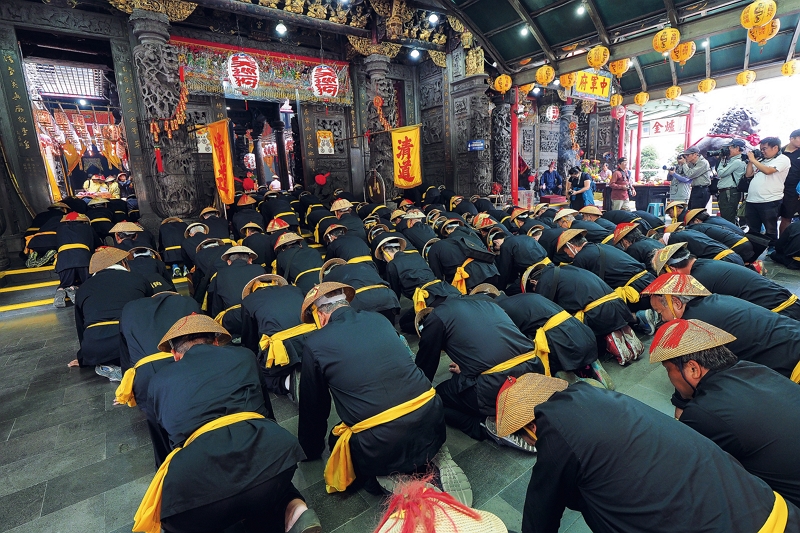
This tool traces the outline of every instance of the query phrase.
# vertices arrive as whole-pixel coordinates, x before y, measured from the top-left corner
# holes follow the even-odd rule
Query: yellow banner
[[[83,144],[79,141],[77,146],[74,145],[71,140],[68,140],[62,147],[62,151],[66,159],[69,173],[71,173],[80,162],[82,154],[85,150]]]
[[[394,183],[395,187],[403,189],[409,189],[418,186],[422,184],[420,157],[420,125],[416,125],[395,129],[391,131],[394,165]]]
[[[573,94],[578,97],[585,95],[589,95],[605,99],[610,98],[611,82],[611,78],[598,74],[592,71],[582,71],[578,73],[576,83],[573,87]]]
[[[234,185],[233,164],[227,118],[208,125],[200,131],[204,130],[208,132],[208,137],[212,147],[214,170],[216,184],[221,201],[225,204],[234,204]]]

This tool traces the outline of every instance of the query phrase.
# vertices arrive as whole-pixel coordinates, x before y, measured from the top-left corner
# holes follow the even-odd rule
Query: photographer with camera
[[[688,198],[688,209],[701,208],[706,208],[710,198],[709,186],[711,182],[710,175],[710,166],[708,162],[700,153],[698,148],[693,146],[685,150],[677,159],[677,167],[669,172],[669,179],[671,179],[673,184],[677,181],[682,184],[689,184],[686,180],[690,180],[691,184],[691,191]],[[679,196],[677,198],[671,195],[670,200],[681,200],[685,198]],[[671,193],[673,186],[671,184]],[[675,187],[679,189],[680,185]]]
[[[790,142],[783,148],[782,153],[790,159],[791,167],[784,183],[784,197],[779,211],[780,221],[779,229],[781,236],[788,227],[796,213],[800,212],[800,194],[797,190],[800,180],[800,129],[793,131],[790,135]]]
[[[741,156],[746,148],[745,142],[740,139],[734,139],[726,146],[717,151],[706,152],[709,157],[721,157],[716,169],[719,180],[717,196],[720,216],[734,224],[737,224],[737,214],[738,206],[741,200],[741,194],[738,189],[739,182],[744,178],[746,167],[745,162]]]
[[[745,175],[748,179],[752,176],[747,194],[745,215],[750,232],[760,232],[761,226],[765,228],[764,232],[769,241],[770,253],[774,248],[777,237],[777,220],[784,193],[784,183],[791,166],[790,158],[781,153],[781,143],[778,137],[768,137],[761,140],[760,145],[760,150],[754,150],[748,153],[748,160]]]

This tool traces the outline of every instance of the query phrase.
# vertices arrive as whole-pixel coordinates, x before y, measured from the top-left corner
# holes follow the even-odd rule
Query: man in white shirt
[[[791,160],[781,152],[781,141],[776,137],[768,137],[761,140],[760,149],[764,157],[760,162],[751,151],[748,155],[749,159],[745,174],[748,178],[752,177],[749,187],[746,203],[746,218],[748,227],[754,232],[760,232],[763,224],[765,234],[770,240],[769,246],[772,250],[777,239],[777,219],[783,196],[784,183],[791,166]]]

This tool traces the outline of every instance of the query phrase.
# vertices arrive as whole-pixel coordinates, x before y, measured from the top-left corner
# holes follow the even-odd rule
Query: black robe
[[[800,359],[800,323],[793,319],[772,312],[755,304],[727,295],[712,294],[711,296],[694,298],[687,305],[682,318],[687,319],[699,319],[734,335],[738,338],[726,345],[739,359],[754,362],[768,367],[789,378]]]
[[[779,306],[792,296],[792,292],[783,286],[763,276],[748,268],[735,264],[707,259],[698,259],[693,263],[690,274],[695,278],[712,293],[733,296],[770,310]],[[800,321],[800,301],[795,303],[778,313]]]
[[[728,247],[701,232],[688,229],[671,233],[668,240],[669,244],[677,244],[683,242],[687,242],[687,248],[691,254],[699,258],[709,259],[713,259],[721,253],[729,249]],[[742,258],[734,252],[718,259],[720,260],[737,264],[744,266]]]
[[[58,222],[65,214],[59,209],[53,209],[49,209],[43,212],[36,214],[27,230],[25,231],[24,236],[28,236],[33,235],[42,230],[42,226],[51,219],[54,219]],[[53,226],[52,222],[50,225]]]
[[[572,370],[581,369],[598,359],[596,338],[590,328],[572,316],[556,327],[545,332],[550,352],[549,359],[552,376],[559,370]],[[553,316],[564,310],[561,307],[540,295],[535,293],[524,293],[506,297],[499,296],[493,301],[502,308],[524,335],[533,340],[537,331]]]
[[[497,268],[499,272],[497,283],[498,288],[502,290],[510,284],[516,281],[528,267],[541,261],[547,257],[547,252],[535,238],[525,235],[513,235],[505,237],[496,261]]]
[[[651,261],[654,251],[665,247],[665,244],[659,240],[648,238],[644,238],[630,245],[625,251],[629,255],[639,262],[647,266],[648,269],[652,269],[652,263]]]
[[[545,249],[549,257],[555,264],[570,263],[572,259],[562,251],[557,252],[556,250],[558,238],[564,231],[564,229],[559,227],[555,227],[553,228],[545,228],[540,236],[538,240],[539,244]]]
[[[613,292],[611,288],[601,279],[592,272],[570,265],[560,267],[548,266],[541,272],[535,292],[556,303],[571,314],[584,309],[588,304],[601,298]],[[584,323],[591,328],[596,336],[604,336],[625,327],[634,318],[625,303],[620,299],[613,299],[586,312]]]
[[[232,220],[235,240],[238,240],[244,237],[244,233],[241,228],[248,223],[252,222],[255,223],[264,229],[264,221],[262,216],[252,205],[248,206],[239,207],[232,217]]]
[[[435,275],[427,263],[420,254],[411,252],[413,253],[398,253],[394,257],[386,266],[386,278],[390,286],[399,299],[402,295],[409,299],[412,298],[416,288],[421,287],[425,284],[436,279]],[[454,287],[455,294],[460,294]]]
[[[170,274],[167,270],[164,262],[153,257],[144,257],[144,256],[129,260],[128,264],[131,271],[139,274],[147,280],[151,287],[152,293],[156,293],[164,291],[170,291],[175,292],[176,290]]]
[[[709,440],[671,418],[628,396],[578,382],[535,408],[538,455],[528,487],[523,513],[522,533],[557,533],[565,507],[581,512],[590,530],[596,533],[638,532],[659,533],[754,533],[761,528],[773,509],[775,496],[767,484],[747,473],[741,465]],[[789,502],[789,525],[785,531],[798,531],[798,510]]]
[[[800,223],[792,223],[785,231],[781,232],[780,236],[775,244],[775,252],[769,256],[771,259],[782,264],[788,268],[793,269],[800,269]]]
[[[280,218],[293,227],[299,226],[299,220],[297,215],[294,211],[290,202],[285,198],[269,198],[262,203],[259,207],[263,221],[263,228],[266,229],[266,225],[275,218]]]
[[[206,219],[202,219],[201,222],[208,226],[209,232],[206,238],[216,238],[230,240],[230,235],[228,222],[226,219],[216,216],[212,216]]]
[[[252,263],[261,265],[266,269],[271,272],[272,264],[276,257],[274,250],[274,245],[277,239],[271,234],[255,233],[243,239],[242,245],[247,247],[254,251],[257,256]]]
[[[217,271],[228,266],[226,261],[221,258],[222,254],[230,248],[230,243],[217,246],[213,246],[202,249],[195,255],[195,269],[192,275],[192,282],[194,289],[193,298],[200,303],[206,302],[207,290],[209,283]],[[208,310],[208,305],[203,305],[204,310]]]
[[[412,226],[404,228],[401,231],[405,239],[418,250],[422,250],[426,243],[437,236],[432,227],[423,221],[420,221]]]
[[[266,369],[266,361],[267,353],[261,350],[259,344],[262,334],[270,336],[301,324],[300,313],[304,295],[298,287],[287,285],[260,288],[246,297],[242,302],[242,345],[258,355],[259,368],[262,373],[266,375],[284,374],[293,366],[300,363],[307,333],[284,342],[290,362],[286,367],[276,366]]]
[[[724,227],[732,231],[741,235],[745,234],[742,228],[720,216],[711,216],[702,223]]]
[[[300,382],[300,396],[298,437],[309,460],[319,458],[323,450],[332,395],[338,416],[350,427],[362,421],[419,396],[431,388],[431,383],[409,357],[408,348],[399,338],[392,325],[379,314],[347,307],[334,310],[328,323],[320,330],[308,336],[302,358],[302,378]],[[353,435],[350,440],[350,448],[356,475],[360,477],[415,472],[433,458],[444,443],[446,434],[442,401],[438,395],[418,409],[400,418]]]
[[[437,278],[452,283],[458,268],[464,265],[468,258],[466,250],[469,246],[468,241],[472,243],[472,247],[485,253],[491,255],[477,236],[462,228],[458,228],[447,238],[436,242],[430,247],[428,255],[428,263]],[[494,262],[486,262],[478,259],[474,259],[466,265],[465,270],[469,276],[466,280],[466,287],[468,292],[480,283],[496,283],[496,277],[499,273]]]
[[[56,231],[60,223],[61,217],[53,217],[44,221],[41,226],[33,235],[27,243],[29,249],[41,254],[51,250],[57,250],[58,246],[56,235]]]
[[[119,322],[123,308],[129,302],[152,295],[149,283],[140,275],[132,272],[109,268],[100,271],[90,277],[77,289],[75,307],[75,321],[80,347],[77,358],[81,366],[91,366],[103,364],[117,364],[120,358],[120,329]],[[103,322],[117,322],[112,324],[92,326]]]
[[[266,273],[259,264],[248,264],[245,260],[237,259],[228,266],[217,271],[216,275],[210,282],[207,289],[208,297],[208,307],[211,317],[215,317],[220,313],[227,310],[222,320],[222,325],[235,337],[240,336],[242,331],[242,315],[240,307],[232,308],[242,303],[242,292],[245,286],[253,279]]]
[[[716,443],[741,463],[744,468],[767,483],[771,488],[796,505],[800,505],[800,457],[797,453],[797,444],[800,440],[800,387],[764,366],[746,361],[739,361],[729,368],[709,372],[700,380],[695,394],[684,408],[680,421]]]
[[[705,223],[700,223],[696,224],[692,224],[689,228],[694,231],[698,231],[719,242],[731,249],[739,255],[745,263],[749,263],[758,258],[754,254],[754,249],[752,243],[741,234],[730,230],[723,226]]]
[[[363,240],[358,237],[348,233],[335,239],[334,241],[327,245],[326,252],[326,260],[338,258],[348,261],[357,257],[371,257],[371,252],[370,248]]]
[[[170,265],[183,262],[181,246],[184,240],[184,234],[187,227],[186,223],[182,221],[171,221],[173,222],[162,223],[159,228],[158,243],[158,250],[161,255],[164,262]]]
[[[323,261],[319,253],[315,249],[307,247],[293,247],[278,254],[276,262],[277,274],[282,276],[290,283],[299,287],[305,294],[319,282],[319,272],[323,264]]]
[[[654,227],[664,226],[663,221],[659,221],[655,226],[651,225],[648,221],[644,219],[638,214],[634,212],[623,210],[610,210],[603,213],[602,217],[617,225],[624,222],[638,222],[644,232],[648,231]]]
[[[76,221],[74,222],[60,222],[56,229],[56,237],[58,248],[58,252],[55,267],[55,272],[61,272],[68,269],[79,268],[88,268],[95,248],[101,244],[99,238],[89,223]],[[86,248],[62,248],[70,245],[82,245]]]
[[[533,358],[504,371],[488,374],[481,374],[495,366],[532,350],[533,342],[522,333],[503,310],[493,302],[481,298],[453,296],[436,305],[433,312],[424,317],[416,363],[432,382],[438,367],[442,350],[460,367],[460,373],[452,375],[450,379],[456,381],[456,390],[460,392],[475,386],[479,411],[486,416],[495,416],[497,394],[508,376],[518,377],[526,373],[544,373],[543,366],[539,358]]]
[[[108,208],[112,211],[113,215],[113,219],[114,223],[118,223],[127,220],[128,214],[128,204],[126,200],[120,199],[110,199],[108,202]]]
[[[90,219],[92,227],[101,239],[105,239],[105,237],[109,236],[109,232],[114,225],[114,213],[106,207],[91,206],[87,211],[86,216]]]
[[[195,259],[197,252],[197,246],[209,237],[205,234],[199,233],[184,239],[181,243],[181,256],[185,266],[190,269],[195,266]]]
[[[606,240],[609,236],[613,234],[613,230],[610,231],[597,223],[581,220],[574,220],[571,224],[570,229],[585,230],[587,231],[585,237],[589,242],[596,243],[600,243]]]
[[[161,508],[162,519],[232,497],[245,490],[265,482],[285,471],[296,468],[297,462],[305,458],[296,438],[272,420],[268,418],[242,421],[208,432],[184,448],[173,457],[164,481]],[[205,424],[226,415],[244,412],[254,412],[270,417],[271,411],[268,398],[259,383],[254,354],[247,349],[228,346],[197,345],[190,348],[182,359],[161,369],[150,381],[149,393],[158,423],[166,430],[173,448],[182,445],[191,434]]]
[[[354,298],[351,302],[351,306],[358,311],[399,312],[400,304],[396,295],[389,286],[378,274],[373,264],[369,263],[356,263],[337,266],[324,277],[323,282],[337,282],[352,286],[357,292]],[[362,291],[359,290],[368,287],[373,287]]]
[[[365,227],[362,220],[357,215],[350,213],[346,213],[339,218],[337,223],[346,227],[348,234],[362,239],[366,243],[368,244]],[[320,239],[322,236],[320,233]]]
[[[572,265],[592,272],[614,289],[624,286],[636,275],[647,270],[645,265],[637,261],[619,248],[609,245],[588,243],[576,254],[572,261]],[[656,279],[652,273],[648,272],[629,285],[639,293]]]
[[[616,228],[616,224],[607,219],[606,219],[601,216],[592,222],[599,225],[608,231],[613,233]]]

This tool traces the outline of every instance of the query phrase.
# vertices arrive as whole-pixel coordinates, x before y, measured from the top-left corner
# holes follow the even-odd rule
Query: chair
[[[652,203],[649,203],[647,207],[647,212],[652,214],[657,217],[664,217],[665,213],[664,204],[661,202],[656,202]]]

